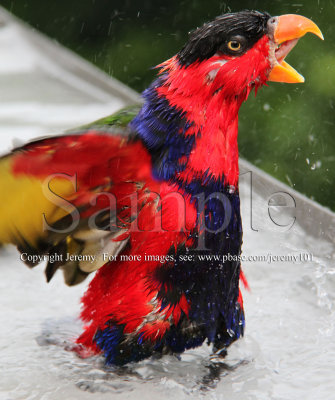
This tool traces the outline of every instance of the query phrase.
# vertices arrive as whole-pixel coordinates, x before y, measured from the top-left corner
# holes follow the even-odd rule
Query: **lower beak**
[[[304,82],[304,77],[297,72],[294,68],[284,61],[286,56],[292,49],[301,37],[302,37],[309,32],[316,35],[323,40],[323,36],[319,28],[314,22],[307,18],[299,15],[287,14],[288,15],[283,15],[277,18],[277,24],[274,31],[274,42],[278,47],[275,51],[275,64],[270,73],[268,79],[269,81],[291,83],[300,83]]]

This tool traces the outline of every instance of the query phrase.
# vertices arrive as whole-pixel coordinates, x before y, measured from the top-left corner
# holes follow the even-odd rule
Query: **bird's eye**
[[[239,41],[233,40],[231,41],[229,41],[227,45],[228,47],[231,51],[237,51],[241,49],[241,43]]]

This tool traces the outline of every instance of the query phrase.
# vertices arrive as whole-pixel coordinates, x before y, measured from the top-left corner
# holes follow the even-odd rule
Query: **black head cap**
[[[191,33],[189,40],[178,54],[179,61],[183,66],[187,66],[196,61],[202,61],[211,57],[217,53],[222,53],[230,55],[240,55],[252,47],[267,31],[267,23],[271,16],[267,13],[255,11],[243,11],[239,12],[224,14],[213,21],[205,24]],[[229,48],[229,44],[231,41],[240,43],[238,50]]]

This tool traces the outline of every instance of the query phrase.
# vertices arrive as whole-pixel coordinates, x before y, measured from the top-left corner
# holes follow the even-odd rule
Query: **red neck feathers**
[[[246,100],[250,92],[253,88],[257,89],[266,82],[268,72],[270,68],[268,36],[264,36],[247,52],[239,57],[224,56],[217,54],[207,60],[200,62],[196,62],[188,66],[181,66],[176,55],[160,65],[160,73],[167,76],[163,85],[157,88],[157,93],[167,99],[171,105],[186,113],[186,118],[193,123],[188,133],[201,132],[197,135],[195,145],[189,157],[183,178],[199,176],[205,173],[210,174],[215,178],[225,178],[225,184],[237,186],[238,180],[238,147],[237,143],[238,123],[238,112],[242,102]]]

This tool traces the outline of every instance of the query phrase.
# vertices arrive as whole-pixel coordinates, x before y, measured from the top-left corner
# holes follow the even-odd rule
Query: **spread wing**
[[[135,116],[137,109],[126,110],[66,135],[39,140],[28,144],[0,158],[0,190],[2,197],[0,208],[0,244],[13,243],[22,252],[22,258],[29,266],[33,266],[47,258],[46,276],[49,281],[59,267],[63,270],[66,283],[70,285],[79,283],[91,272],[96,270],[106,263],[104,254],[117,255],[127,244],[127,230],[139,211],[144,206],[147,196],[147,184],[151,180],[149,155],[140,142],[130,139],[125,132],[127,123]],[[132,207],[136,198],[136,208]]]

